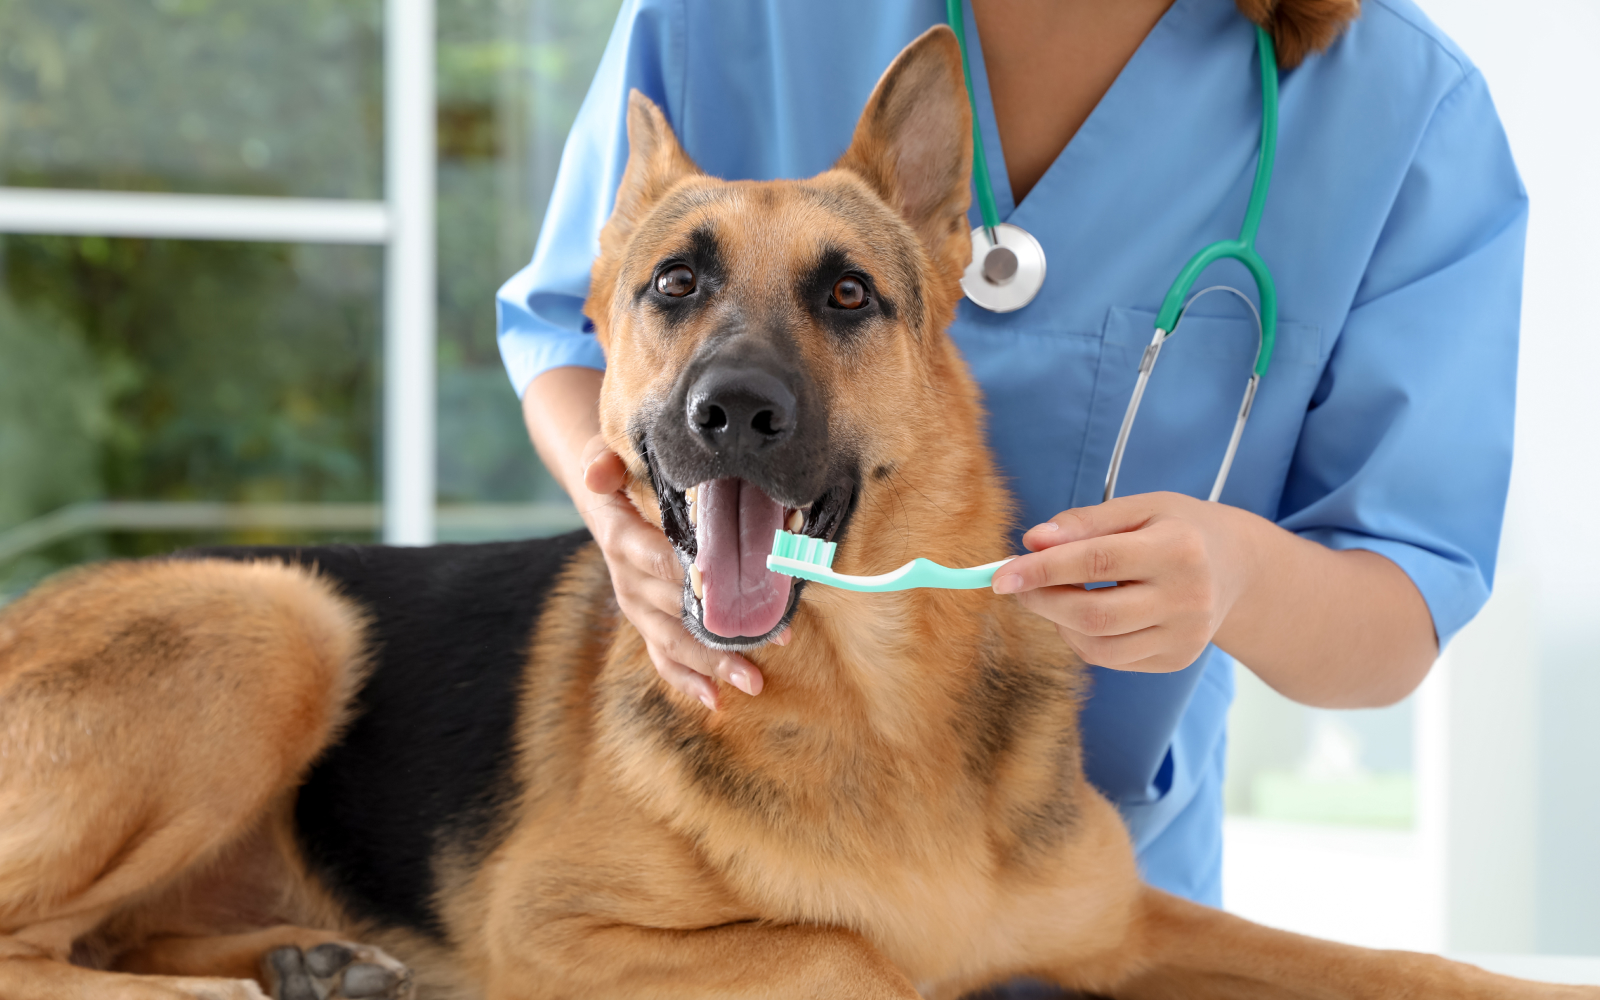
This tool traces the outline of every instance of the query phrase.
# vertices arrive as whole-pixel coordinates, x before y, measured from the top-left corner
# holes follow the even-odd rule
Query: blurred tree
[[[372,198],[382,196],[382,1],[369,0],[0,0],[0,180],[9,185]]]
[[[57,237],[0,236],[0,531],[73,501],[92,499],[362,501],[377,500],[382,251],[372,248]],[[382,198],[382,0],[0,0],[0,182],[7,185],[362,198]],[[493,292],[529,258],[563,143],[605,43],[619,0],[438,0],[440,385],[440,494],[445,501],[526,501],[560,496],[533,456],[494,344]],[[85,545],[57,546],[25,574],[95,554],[154,552],[189,539],[131,533]]]
[[[98,495],[146,499],[277,500],[371,500],[374,494],[373,451],[381,251],[371,248],[59,237],[10,237],[5,240],[7,290],[20,307],[67,319],[76,337],[94,356],[93,387],[43,384],[42,390],[105,400],[109,417],[98,435]],[[55,323],[31,330],[17,322],[10,339],[35,346],[64,341]],[[49,450],[74,443],[49,441]]]
[[[5,286],[0,299],[0,530],[69,503],[96,499],[369,502],[375,499],[381,250],[377,248],[28,236],[0,237]],[[93,556],[151,554],[197,539],[125,532],[112,538],[58,545],[22,567],[0,565],[0,593],[11,592],[53,567]],[[258,540],[289,540],[280,534]]]
[[[47,510],[102,493],[98,453],[111,421],[104,379],[95,356],[77,326],[44,305],[28,311],[0,297],[0,425],[0,525],[14,524]]]
[[[530,258],[564,143],[601,55],[621,0],[591,0],[581,3],[532,0],[439,0],[438,93],[439,97],[440,491],[441,500],[558,500],[565,496],[538,464],[521,424],[520,410],[502,368],[495,340],[494,291]]]

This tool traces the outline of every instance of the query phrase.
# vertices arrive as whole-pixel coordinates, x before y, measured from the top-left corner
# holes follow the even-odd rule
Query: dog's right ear
[[[602,236],[604,247],[607,233],[619,240],[625,240],[658,200],[681,178],[699,173],[698,168],[682,149],[664,115],[650,99],[635,89],[630,92],[627,119],[629,157],[616,197],[613,212]]]
[[[616,196],[612,213],[600,234],[600,251],[591,270],[590,293],[583,310],[593,324],[602,349],[609,351],[610,333],[610,301],[624,248],[638,225],[666,192],[682,178],[701,173],[682,148],[660,109],[637,89],[630,91],[627,119],[629,158]]]
[[[859,120],[850,147],[835,166],[858,174],[911,225],[939,268],[958,277],[970,260],[971,244],[966,215],[969,206],[972,151],[972,124],[959,44],[951,28],[940,24],[923,33],[898,55],[880,79]]]

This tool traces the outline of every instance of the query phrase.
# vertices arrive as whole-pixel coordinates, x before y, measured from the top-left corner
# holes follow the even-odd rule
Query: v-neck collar
[[[1123,109],[1147,106],[1146,101],[1156,95],[1146,93],[1162,79],[1150,69],[1181,37],[1183,24],[1202,0],[1174,0],[1143,40],[1080,127],[1039,178],[1019,206],[1014,198],[994,111],[984,55],[972,2],[962,4],[967,38],[978,42],[967,46],[981,138],[988,164],[997,214],[1002,221],[1009,221],[1020,209],[1025,216],[1034,204],[1051,201],[1050,194],[1039,195],[1041,188],[1053,188],[1084,154],[1084,148],[1098,145],[1098,139],[1110,137],[1117,127],[1106,123],[1126,121]],[[975,199],[970,213],[974,226],[981,224]]]

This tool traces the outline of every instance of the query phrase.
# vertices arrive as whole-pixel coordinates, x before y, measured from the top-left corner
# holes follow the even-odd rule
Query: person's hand
[[[625,465],[599,435],[587,445],[583,453],[584,485],[594,496],[577,507],[605,557],[621,611],[643,636],[655,668],[675,689],[715,710],[718,704],[718,689],[708,678],[715,677],[752,696],[760,693],[764,680],[755,665],[739,654],[708,649],[687,633],[681,620],[683,572],[674,549],[660,528],[645,520],[624,491],[628,476]]]
[[[1031,553],[1010,561],[997,572],[992,589],[999,594],[1016,594],[1023,606],[1053,622],[1061,638],[1088,664],[1137,672],[1170,672],[1184,668],[1197,659],[1222,626],[1232,607],[1250,584],[1254,568],[1247,512],[1171,492],[1120,497],[1097,506],[1068,510],[1026,532],[1022,540]],[[1116,582],[1119,586],[1085,589],[1083,584]]]

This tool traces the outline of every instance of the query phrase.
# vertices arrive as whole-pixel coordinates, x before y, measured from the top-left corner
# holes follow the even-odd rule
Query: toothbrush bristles
[[[835,543],[778,529],[775,533],[772,554],[777,557],[790,559],[823,568],[830,568],[837,547]]]

